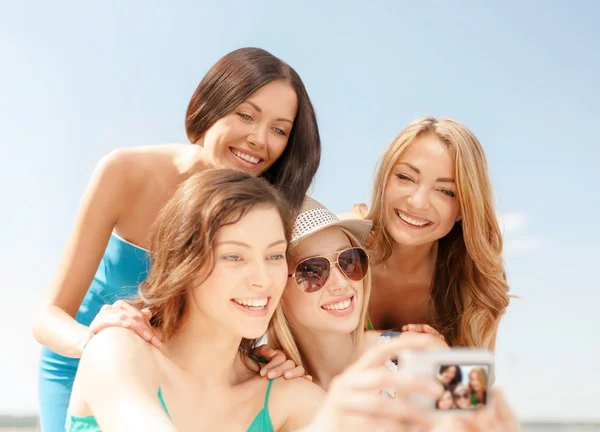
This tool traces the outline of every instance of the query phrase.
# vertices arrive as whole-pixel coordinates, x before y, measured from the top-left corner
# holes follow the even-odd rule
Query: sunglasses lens
[[[298,264],[295,271],[297,284],[300,289],[305,292],[310,293],[317,291],[323,287],[329,277],[330,267],[329,261],[325,258],[321,257],[316,257],[305,260]]]
[[[360,248],[354,248],[343,251],[339,256],[338,261],[339,266],[349,279],[356,281],[362,280],[366,275],[368,268],[368,257],[365,251]]]

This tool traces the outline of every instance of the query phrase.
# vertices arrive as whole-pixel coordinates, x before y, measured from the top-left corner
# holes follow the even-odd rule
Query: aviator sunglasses
[[[324,256],[320,256],[308,258],[298,263],[293,274],[289,274],[288,277],[295,278],[296,283],[300,290],[307,293],[313,293],[319,291],[326,283],[329,277],[332,265],[336,265],[342,273],[349,279],[355,281],[360,281],[366,276],[368,269],[368,255],[362,248],[354,247],[337,252],[335,262]]]

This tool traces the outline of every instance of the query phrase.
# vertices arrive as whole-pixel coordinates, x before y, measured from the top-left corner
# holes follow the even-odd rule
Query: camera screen
[[[436,374],[438,381],[444,386],[444,391],[442,395],[436,402],[436,409],[441,410],[470,409],[478,409],[486,406],[488,394],[488,387],[489,365],[485,364],[471,365],[448,365],[444,364],[437,367]]]

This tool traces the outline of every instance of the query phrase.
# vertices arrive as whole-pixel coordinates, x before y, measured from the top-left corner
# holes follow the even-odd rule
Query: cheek
[[[442,199],[436,204],[436,209],[439,217],[440,223],[443,227],[446,227],[449,231],[457,220],[459,211],[458,202]]]

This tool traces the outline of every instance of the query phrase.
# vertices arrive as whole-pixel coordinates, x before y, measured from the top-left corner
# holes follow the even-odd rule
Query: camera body
[[[398,367],[409,373],[426,378],[436,379],[445,388],[442,396],[436,401],[417,395],[410,395],[411,402],[419,406],[437,413],[465,414],[477,409],[488,409],[491,405],[491,379],[494,375],[494,354],[490,351],[479,349],[457,348],[446,350],[407,351],[400,354]]]

